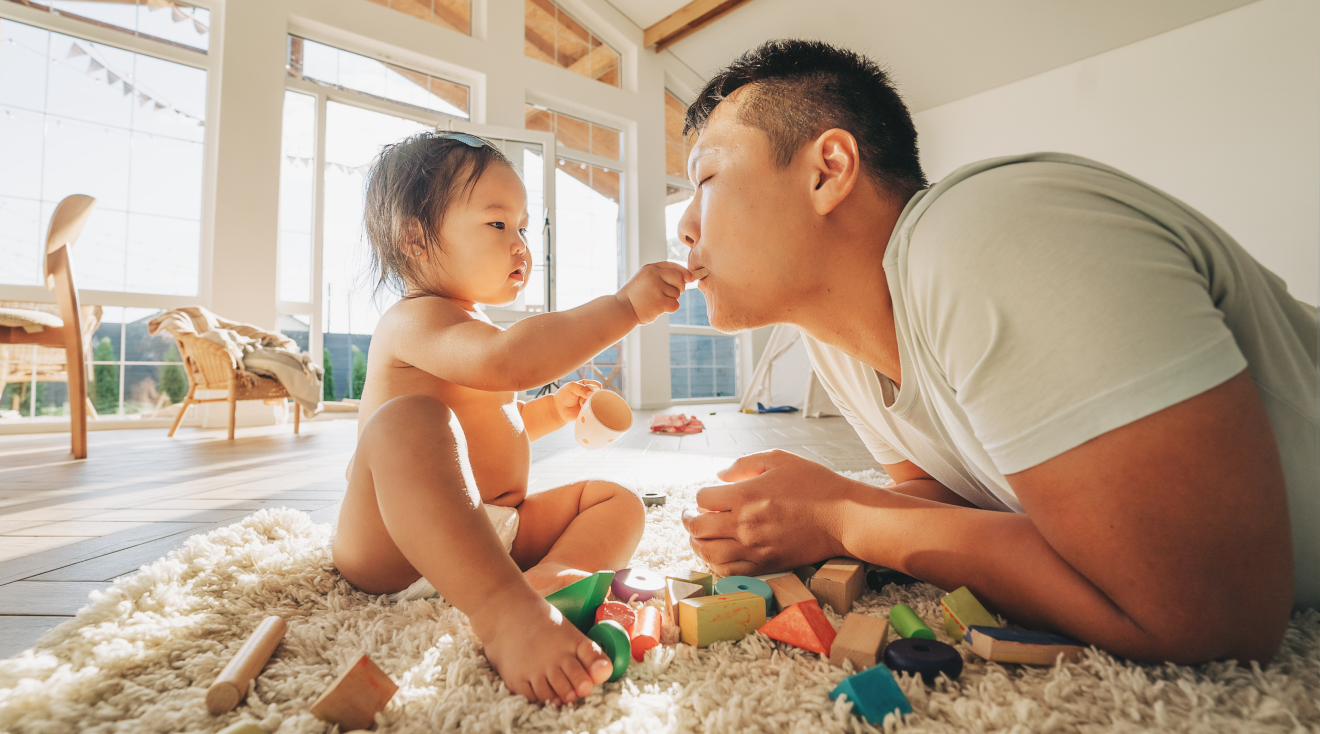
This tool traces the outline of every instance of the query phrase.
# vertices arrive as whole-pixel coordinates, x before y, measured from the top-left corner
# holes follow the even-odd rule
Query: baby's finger
[[[674,286],[681,290],[685,288],[686,284],[693,279],[690,271],[686,268],[675,263],[666,262],[657,264],[669,267],[657,267],[657,273],[666,284]]]
[[[603,384],[596,380],[592,379],[586,379],[578,381],[578,382],[583,385],[587,386],[591,388],[592,392],[603,388]]]

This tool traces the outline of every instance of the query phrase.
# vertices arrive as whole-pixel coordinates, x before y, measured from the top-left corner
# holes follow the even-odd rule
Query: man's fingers
[[[736,523],[731,512],[702,512],[689,509],[684,512],[682,518],[685,529],[694,537],[700,539],[735,538]]]
[[[694,550],[709,564],[717,569],[722,576],[735,575],[741,575],[724,573],[721,569],[732,564],[742,563],[755,566],[755,562],[750,557],[750,549],[734,540],[722,539],[704,540],[693,538],[690,543]]]
[[[732,510],[737,503],[738,495],[742,489],[733,485],[714,485],[699,489],[696,495],[697,506],[703,510],[711,512],[720,512]]]
[[[717,478],[725,482],[738,482],[758,476],[772,467],[775,462],[773,452],[764,452],[740,457],[732,465],[716,474]]]

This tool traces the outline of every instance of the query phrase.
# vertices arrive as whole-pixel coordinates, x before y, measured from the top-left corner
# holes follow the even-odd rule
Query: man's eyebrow
[[[689,174],[689,179],[694,174],[698,163],[704,158],[716,153],[722,152],[722,147],[712,145],[700,147],[697,151],[697,155],[692,159],[690,164],[691,174]]]

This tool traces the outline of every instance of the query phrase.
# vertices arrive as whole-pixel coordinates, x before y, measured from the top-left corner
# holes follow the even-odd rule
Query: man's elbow
[[[1172,602],[1156,619],[1144,624],[1135,638],[1117,646],[1128,650],[1113,649],[1115,653],[1144,662],[1166,662],[1188,665],[1220,660],[1235,660],[1244,666],[1256,661],[1263,666],[1269,663],[1279,648],[1291,617],[1291,599],[1269,601],[1226,593],[1211,599],[1180,599]]]

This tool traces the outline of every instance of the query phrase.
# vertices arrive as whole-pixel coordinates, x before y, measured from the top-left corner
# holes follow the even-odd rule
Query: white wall
[[[1313,0],[1265,0],[1045,73],[915,114],[923,162],[930,180],[937,181],[964,164],[995,156],[1046,150],[1079,154],[1122,169],[1185,201],[1219,224],[1267,267],[1285,279],[1294,297],[1316,305],[1320,267],[1320,3]]]

